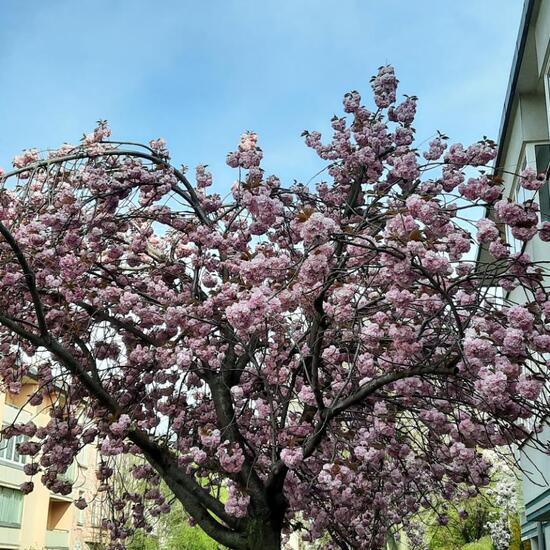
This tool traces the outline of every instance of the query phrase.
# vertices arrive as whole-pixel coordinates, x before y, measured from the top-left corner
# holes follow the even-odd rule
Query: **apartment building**
[[[94,504],[83,510],[77,509],[72,502],[81,496],[90,500],[95,494],[97,482],[95,476],[96,454],[92,445],[82,450],[77,460],[65,475],[75,484],[71,495],[64,496],[53,494],[41,484],[37,476],[34,491],[25,496],[19,489],[20,484],[29,479],[23,472],[23,467],[28,457],[17,454],[16,443],[23,441],[24,435],[19,437],[0,441],[0,550],[5,549],[96,550],[101,547],[104,536],[99,526],[100,516]],[[27,405],[27,397],[35,390],[36,382],[28,377],[23,385],[22,390],[19,394],[0,393],[0,419],[3,426],[32,419],[38,425],[44,425],[49,421],[48,410],[48,403],[42,403],[38,408]]]
[[[532,199],[538,202],[542,220],[550,221],[550,196],[548,180],[537,194],[525,190],[518,185],[516,174],[528,166],[535,168],[540,173],[548,173],[550,162],[550,0],[525,0],[517,44],[502,117],[498,142],[500,147],[495,166],[497,172],[503,179],[507,196],[521,200]],[[523,489],[524,510],[522,520],[522,539],[531,541],[532,550],[550,550],[550,455],[544,454],[528,441],[519,451],[521,465],[524,470]],[[550,244],[535,237],[524,249],[535,261],[550,261]],[[514,251],[519,252],[523,245],[509,234],[505,238]],[[550,443],[550,425],[541,435],[540,440]],[[522,297],[512,293],[509,298],[522,302]],[[487,251],[481,250],[481,260]]]

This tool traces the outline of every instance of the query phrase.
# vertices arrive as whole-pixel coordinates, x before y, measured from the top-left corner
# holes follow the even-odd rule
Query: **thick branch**
[[[38,325],[42,336],[46,336],[48,332],[44,313],[41,300],[36,285],[35,274],[28,263],[19,245],[11,233],[1,221],[0,224],[0,233],[13,251],[24,274],[36,314]]]
[[[221,377],[216,375],[207,381],[212,393],[217,419],[218,417],[219,427],[223,435],[228,437],[231,442],[238,443],[244,451],[246,446],[243,437],[238,428],[236,417],[232,402],[230,390]],[[241,471],[239,475],[244,485],[247,485],[256,504],[265,505],[264,484],[254,469],[249,460],[245,460]]]
[[[223,505],[216,499],[210,495],[191,477],[181,472],[168,450],[163,449],[151,441],[145,433],[133,431],[128,436],[142,451],[147,458],[178,497],[187,511],[194,517],[205,531],[224,545],[237,549],[244,548],[242,536],[232,531],[215,520],[208,511],[209,509],[228,524],[236,522],[224,512]],[[0,323],[13,332],[38,347],[43,347],[50,351],[67,370],[80,381],[88,391],[90,395],[97,399],[99,403],[115,415],[120,414],[121,410],[116,400],[104,390],[100,383],[91,377],[84,369],[78,360],[53,337],[45,339],[23,328],[12,319],[0,312]]]
[[[246,541],[243,535],[223,525],[208,512],[209,509],[227,524],[237,528],[243,528],[243,522],[227,514],[221,502],[212,496],[193,479],[182,472],[171,458],[168,451],[162,448],[152,441],[146,433],[139,430],[132,430],[128,436],[142,451],[147,460],[161,476],[183,505],[187,511],[198,523],[205,532],[217,541],[226,546],[240,550],[246,548]]]
[[[445,374],[454,374],[456,366],[459,359],[458,356],[447,364],[427,367],[423,366],[414,367],[407,370],[387,373],[376,378],[363,385],[360,389],[353,394],[335,404],[331,407],[326,409],[317,423],[313,432],[306,441],[303,447],[303,454],[304,458],[311,456],[322,440],[331,421],[343,412],[354,406],[359,404],[375,392],[392,383],[407,378],[422,375]],[[276,478],[286,473],[287,469],[286,465],[280,459],[272,468],[272,474],[267,484],[273,483]]]
[[[100,321],[105,321],[117,328],[125,331],[131,334],[150,346],[156,346],[157,344],[154,339],[149,336],[132,323],[109,315],[106,311],[99,309],[84,302],[80,301],[75,304],[83,309],[93,318]]]
[[[206,225],[210,225],[210,221],[203,209],[192,185],[183,173],[171,165],[167,159],[140,151],[128,150],[110,149],[96,156],[123,156],[146,159],[157,165],[159,165],[172,170],[177,179],[184,185],[187,191],[185,192],[175,187],[174,191],[185,199],[195,211],[199,219]],[[21,168],[5,173],[2,177],[2,181],[6,181],[9,178],[25,172],[33,171],[54,164],[61,164],[64,162],[89,158],[94,158],[88,151],[80,150],[79,152],[44,160],[38,161]]]

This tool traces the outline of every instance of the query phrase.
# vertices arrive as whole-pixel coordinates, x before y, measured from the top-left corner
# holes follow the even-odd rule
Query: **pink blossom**
[[[31,481],[26,481],[28,482],[23,482],[19,487],[20,490],[23,494],[27,494],[31,493],[34,489],[34,483]]]
[[[209,187],[212,183],[212,176],[210,172],[205,169],[207,168],[203,165],[198,165],[196,169],[196,179],[198,188],[204,188]]]
[[[388,116],[389,120],[407,125],[409,125],[413,122],[416,112],[416,97],[406,97],[406,99],[399,105],[395,107],[391,107],[388,111]]]
[[[281,458],[285,464],[289,469],[296,469],[300,465],[303,460],[303,450],[299,447],[294,448],[284,448],[280,454]]]
[[[517,390],[520,395],[527,399],[533,400],[538,398],[542,389],[544,385],[543,381],[527,375],[522,374],[519,378],[517,386]]]
[[[439,206],[432,201],[425,200],[418,195],[412,195],[406,199],[406,205],[411,215],[415,218],[420,220],[426,224],[433,224],[437,218],[439,210]]]
[[[343,103],[344,105],[344,111],[348,113],[352,113],[357,111],[360,106],[361,98],[360,94],[356,91],[352,91],[352,92],[345,94]]]
[[[464,340],[464,351],[467,357],[479,359],[486,361],[492,360],[496,353],[495,345],[487,339],[478,338],[467,336]]]
[[[449,265],[449,260],[443,256],[431,251],[427,252],[422,260],[422,265],[429,271],[433,273],[443,273],[447,272]]]
[[[392,303],[396,308],[401,309],[407,308],[414,300],[415,296],[409,290],[405,289],[400,290],[400,289],[394,287],[386,292],[386,299]]]
[[[545,221],[540,224],[538,228],[539,232],[539,237],[542,241],[549,242],[550,240],[550,222]]]
[[[225,443],[218,448],[217,455],[223,469],[227,472],[232,473],[236,473],[240,471],[245,460],[245,458],[241,448],[236,444],[230,446],[227,440]]]
[[[488,402],[492,404],[499,401],[505,393],[507,385],[507,378],[505,374],[499,371],[497,372],[484,371],[480,379],[476,383],[476,387],[485,399]]]
[[[401,178],[405,180],[413,180],[419,176],[419,169],[415,153],[410,152],[406,154],[398,157],[394,161],[393,173],[396,178]]]
[[[537,350],[548,353],[550,350],[550,335],[546,334],[542,335],[533,335],[533,342]]]
[[[123,437],[127,433],[131,423],[130,417],[126,414],[122,414],[117,421],[110,425],[110,429],[111,433],[115,436],[119,437]]]
[[[305,244],[311,244],[317,241],[325,241],[329,235],[337,229],[336,223],[331,219],[318,212],[314,212],[301,226],[301,235]]]
[[[190,450],[193,461],[198,464],[202,464],[203,463],[207,460],[208,456],[206,452],[202,450],[197,447],[192,447]]]
[[[545,178],[545,174],[537,174],[536,170],[530,167],[528,167],[520,173],[520,183],[523,188],[530,190],[538,190],[544,184]]]
[[[221,435],[219,429],[212,429],[204,428],[199,431],[199,433],[202,445],[208,448],[216,448],[220,443],[221,439]]]
[[[86,501],[83,497],[81,497],[75,501],[74,504],[79,510],[84,510],[88,505]]]
[[[39,153],[37,149],[27,149],[20,155],[16,156],[13,160],[13,166],[16,168],[22,168],[39,160]]]
[[[480,243],[489,243],[495,241],[499,237],[500,233],[496,225],[492,220],[486,219],[481,219],[476,223],[478,230],[477,234],[477,238]]]
[[[458,143],[451,145],[445,157],[445,162],[461,166],[468,164],[468,157],[467,152],[462,144]]]
[[[247,516],[247,511],[250,500],[250,496],[242,492],[234,485],[230,483],[228,490],[228,497],[225,504],[225,511],[229,514],[238,518]]]
[[[523,331],[516,328],[506,328],[506,334],[504,340],[504,350],[508,353],[512,355],[523,355],[525,347],[524,336]]]
[[[423,155],[426,160],[430,160],[434,161],[439,159],[443,154],[448,145],[439,137],[437,137],[429,143],[429,147],[428,151],[424,152]]]
[[[491,242],[489,246],[489,251],[497,260],[505,258],[509,255],[509,250],[507,246],[499,239]]]
[[[228,321],[237,329],[243,331],[252,332],[260,327],[267,317],[277,312],[280,306],[279,300],[275,297],[269,298],[266,291],[268,289],[256,288],[247,297],[227,308],[226,313]]]
[[[241,135],[239,147],[237,152],[229,153],[227,157],[227,164],[232,167],[241,167],[247,169],[259,166],[263,155],[262,151],[257,145],[258,135],[252,132],[246,132]]]
[[[150,146],[157,155],[163,156],[167,156],[168,151],[166,145],[166,141],[162,138],[157,138],[159,139],[151,140],[149,143]]]
[[[33,463],[28,463],[24,465],[23,469],[26,475],[32,476],[39,472],[40,468],[39,464],[35,462],[31,462]]]
[[[507,317],[509,323],[511,327],[518,328],[526,332],[532,330],[534,321],[534,317],[532,313],[530,313],[528,309],[522,306],[517,305],[509,308],[506,312]]]
[[[37,455],[41,448],[40,443],[33,441],[26,441],[17,444],[18,453],[22,455],[35,456]]]
[[[393,67],[389,66],[384,66],[379,69],[377,76],[373,78],[371,82],[374,93],[374,97],[376,104],[379,108],[384,108],[395,102],[396,96],[396,92],[398,81],[395,76]]]

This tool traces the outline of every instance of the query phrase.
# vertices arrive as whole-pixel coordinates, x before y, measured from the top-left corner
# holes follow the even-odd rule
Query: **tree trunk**
[[[247,550],[281,550],[281,530],[273,525],[269,521],[258,519],[251,521],[248,531],[248,546]]]

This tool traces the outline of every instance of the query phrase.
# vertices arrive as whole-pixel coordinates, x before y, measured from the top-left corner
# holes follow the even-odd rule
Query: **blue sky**
[[[281,176],[286,181],[308,181],[323,164],[302,144],[302,130],[327,130],[330,116],[341,111],[341,98],[346,91],[356,89],[368,96],[370,78],[381,64],[393,63],[401,82],[400,92],[420,96],[416,135],[420,142],[439,129],[458,141],[475,141],[484,134],[496,139],[522,8],[522,0],[295,0],[96,0],[90,2],[67,0],[3,0],[0,4],[2,27],[0,34],[0,166],[9,167],[10,159],[25,147],[53,147],[65,142],[75,142],[101,118],[110,120],[114,138],[143,141],[162,136],[168,141],[174,163],[192,166],[203,161],[213,169],[217,190],[227,191],[236,174],[224,165],[225,154],[235,147],[242,130],[258,131],[265,156],[264,168]]]

